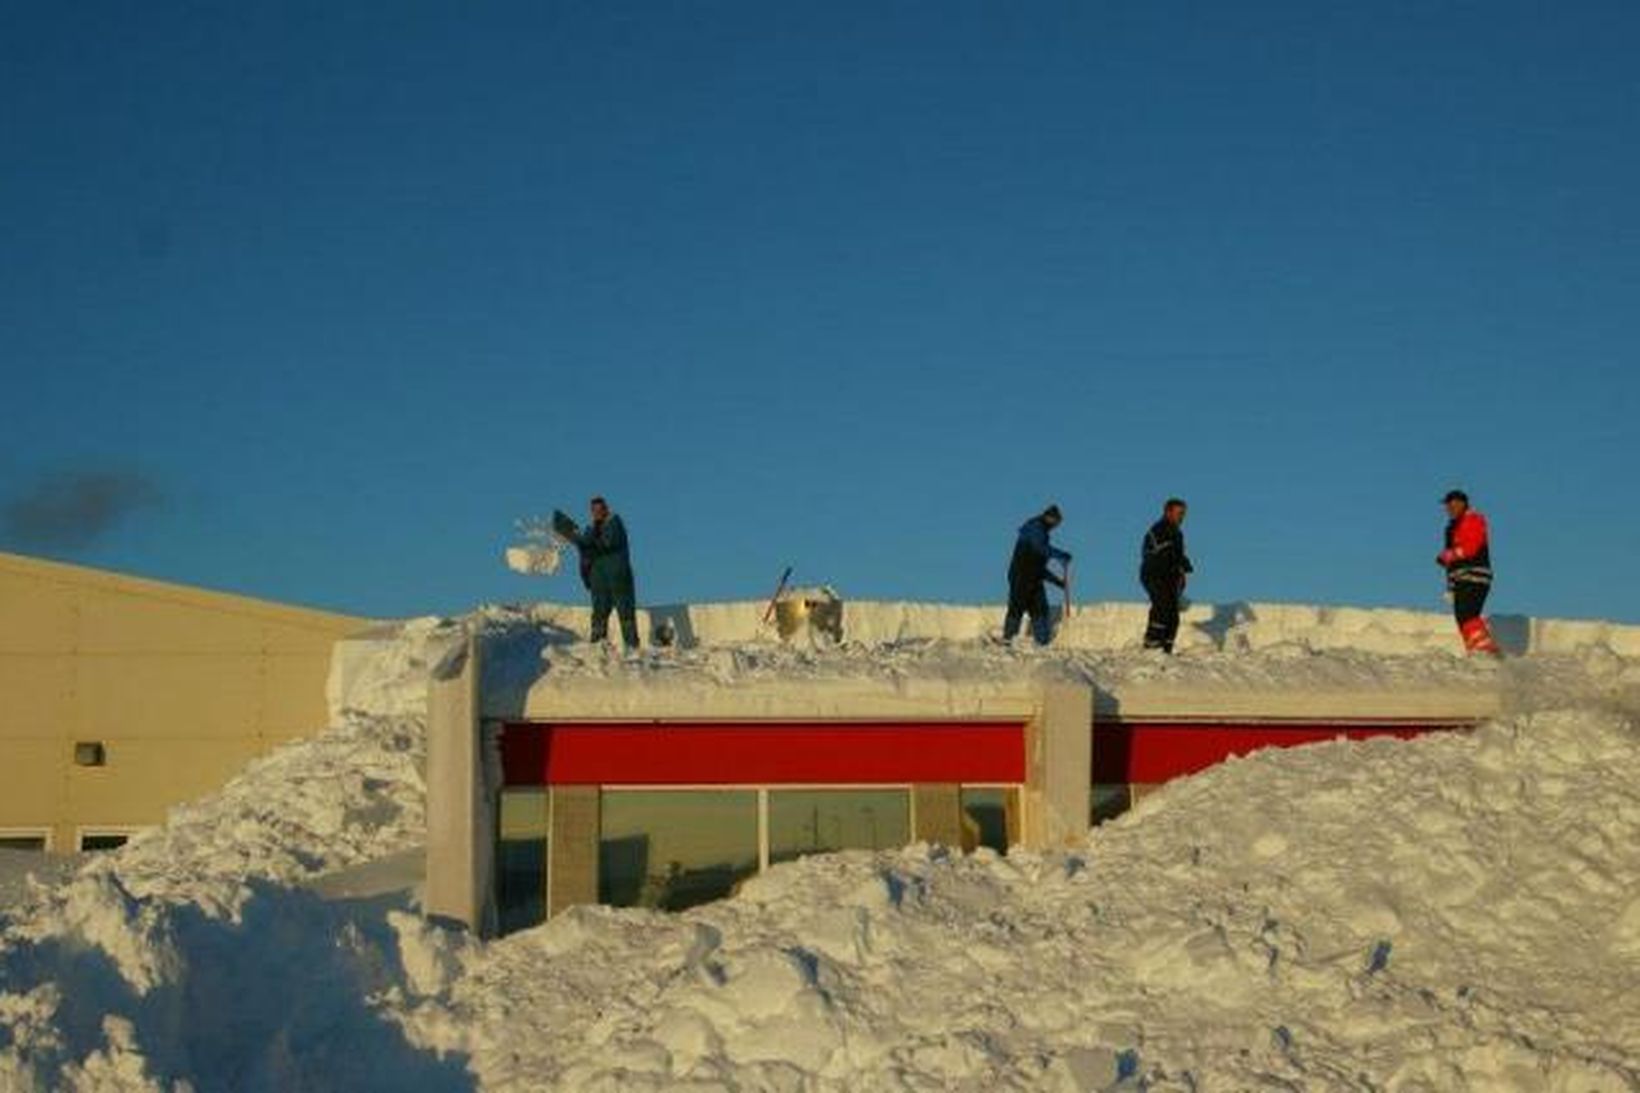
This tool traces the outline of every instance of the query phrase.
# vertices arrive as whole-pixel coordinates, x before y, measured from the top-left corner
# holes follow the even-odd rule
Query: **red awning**
[[[1468,722],[1361,721],[1345,722],[1180,722],[1148,721],[1096,723],[1093,742],[1093,783],[1098,784],[1152,784],[1195,773],[1232,757],[1271,747],[1289,747],[1343,738],[1359,740],[1382,736],[1406,739],[1429,732],[1471,727]]]
[[[567,784],[630,785],[888,784],[934,783],[1017,784],[1025,782],[1026,761],[1023,722],[945,721],[817,722],[665,722],[509,723],[501,737],[505,781],[508,786]]]

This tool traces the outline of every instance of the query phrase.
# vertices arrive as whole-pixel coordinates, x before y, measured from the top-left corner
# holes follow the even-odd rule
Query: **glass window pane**
[[[1090,822],[1095,825],[1120,816],[1129,809],[1131,802],[1130,787],[1125,784],[1096,784],[1092,785]]]
[[[117,849],[125,845],[129,841],[130,835],[122,833],[84,833],[79,836],[79,849],[83,852],[93,852]]]
[[[500,800],[496,862],[497,908],[500,932],[504,934],[539,924],[546,919],[550,793],[542,788],[504,790]]]
[[[738,883],[758,870],[758,807],[756,791],[731,790],[721,791],[615,790],[601,793],[599,899],[606,904],[680,910],[730,895]]]
[[[22,851],[39,851],[43,852],[46,848],[46,835],[29,835],[11,834],[9,835],[0,835],[0,849]]]
[[[769,793],[769,845],[771,862],[787,861],[808,854],[844,849],[883,849],[907,845],[910,841],[910,792],[904,789],[822,790],[774,790]]]
[[[1010,844],[1010,829],[1017,824],[1015,797],[1015,790],[1004,787],[969,787],[961,790],[961,803],[964,819],[964,836],[965,850],[983,846],[1005,854]]]

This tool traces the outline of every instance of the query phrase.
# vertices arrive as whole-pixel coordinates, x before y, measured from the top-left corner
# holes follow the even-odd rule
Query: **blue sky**
[[[1164,495],[1190,498],[1196,598],[1439,606],[1439,495],[1461,483],[1493,521],[1500,580],[1494,610],[1640,620],[1635,422],[1640,396],[1640,5],[1629,3],[1294,3],[13,5],[0,44],[0,337],[3,548],[381,616],[581,593],[571,576],[529,581],[499,565],[514,519],[606,493],[629,522],[644,601],[763,596],[784,564],[853,598],[998,599],[1014,526],[1050,499],[1062,504],[1083,598],[1136,598],[1136,543]]]

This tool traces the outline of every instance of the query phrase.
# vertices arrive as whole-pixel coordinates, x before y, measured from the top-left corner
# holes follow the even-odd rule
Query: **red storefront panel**
[[[601,722],[595,723],[514,723],[505,725],[500,743],[507,785],[587,784],[622,785],[1024,783],[1026,763],[1023,722],[820,722],[700,723]]]
[[[1236,723],[1100,722],[1095,727],[1093,749],[1093,780],[1095,784],[1158,783],[1199,771],[1231,757],[1243,755],[1267,747],[1289,747],[1344,738],[1355,740],[1384,736],[1406,739],[1428,732],[1467,728],[1467,722],[1417,723],[1384,721],[1380,722],[1312,723],[1279,722],[1261,723]]]

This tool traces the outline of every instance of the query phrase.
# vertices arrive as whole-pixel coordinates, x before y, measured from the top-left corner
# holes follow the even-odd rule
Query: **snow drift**
[[[1456,659],[1449,621],[1405,612],[1200,608],[1184,656],[1162,663],[1135,653],[1125,607],[1075,618],[1057,651],[999,649],[975,641],[997,618],[978,609],[850,605],[843,648],[781,648],[747,631],[738,605],[689,609],[686,647],[627,663],[571,646],[579,616],[555,607],[406,623],[338,652],[332,728],[256,762],[226,788],[60,883],[39,883],[0,913],[0,1090],[622,1089],[1636,1089],[1640,1079],[1640,736],[1634,714],[1640,668],[1636,630],[1600,624],[1526,624],[1527,657],[1498,666]],[[1510,715],[1471,734],[1262,752],[1173,785],[1069,853],[955,856],[938,847],[820,856],[775,868],[731,899],[678,916],[591,907],[487,945],[430,925],[415,912],[414,858],[424,838],[421,704],[429,671],[472,631],[490,647],[498,686],[540,675],[587,688],[731,686],[769,676],[804,679],[880,672],[965,678],[1051,668],[1118,678],[1162,675],[1179,688],[1276,679],[1288,685],[1471,685],[1482,672],[1511,693]]]

